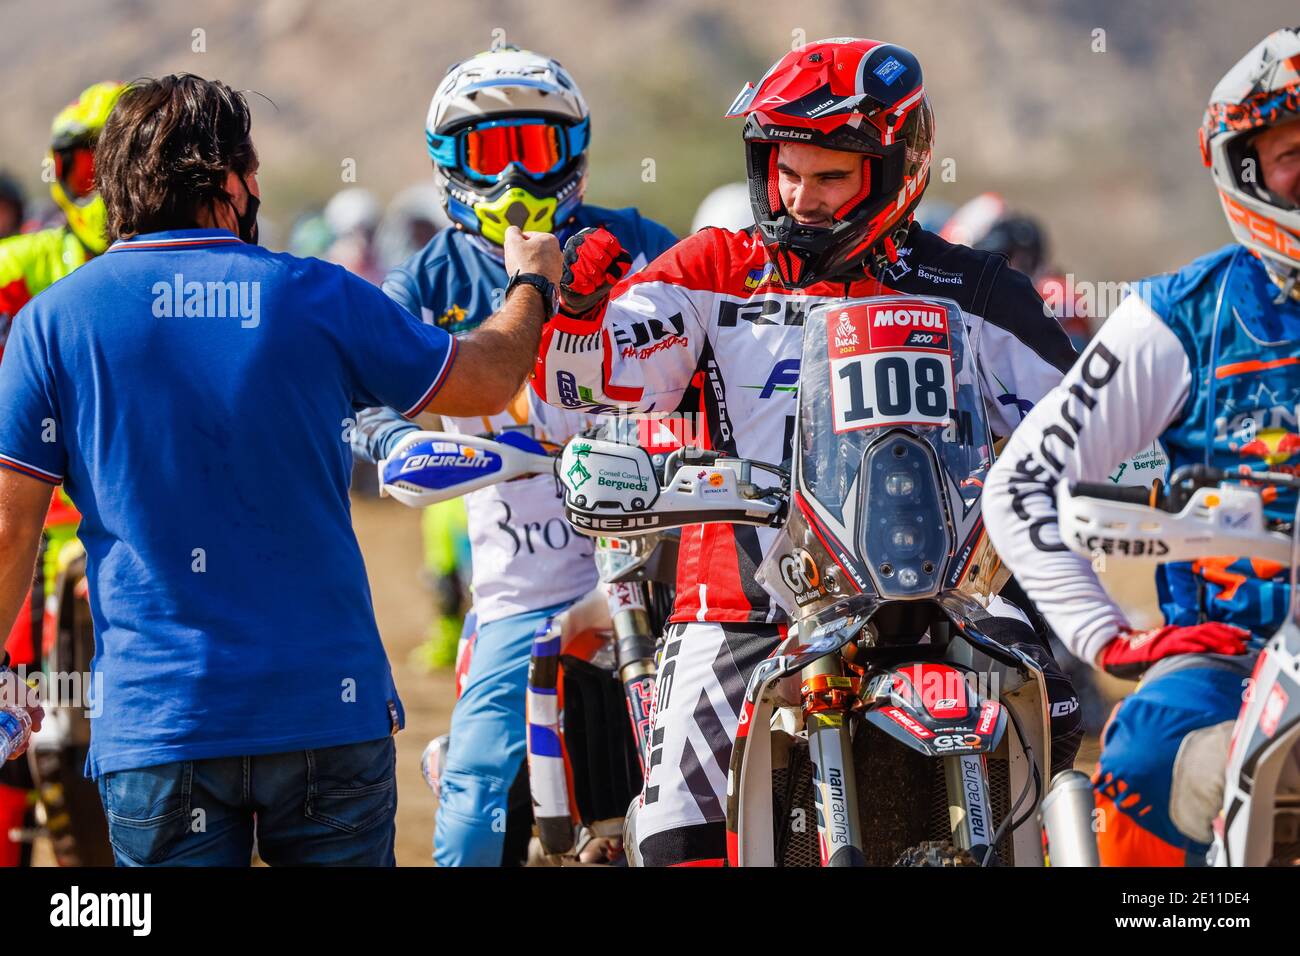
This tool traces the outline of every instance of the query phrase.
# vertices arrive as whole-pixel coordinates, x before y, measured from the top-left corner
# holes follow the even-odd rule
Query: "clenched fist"
[[[557,239],[553,234],[540,232],[524,232],[512,225],[506,231],[504,241],[505,266],[508,275],[513,275],[517,272],[539,274],[558,285],[563,271],[563,255]]]
[[[560,287],[560,312],[570,318],[595,319],[599,317],[614,285],[628,273],[632,260],[617,238],[604,227],[583,229],[568,240],[564,249],[563,261],[564,269]]]

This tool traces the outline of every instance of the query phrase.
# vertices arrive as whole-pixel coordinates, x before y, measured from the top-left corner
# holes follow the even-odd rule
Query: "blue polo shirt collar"
[[[154,249],[175,250],[190,248],[210,248],[222,245],[243,245],[242,240],[227,229],[190,229],[170,230],[138,235],[129,239],[121,239],[113,243],[107,251],[111,253]]]

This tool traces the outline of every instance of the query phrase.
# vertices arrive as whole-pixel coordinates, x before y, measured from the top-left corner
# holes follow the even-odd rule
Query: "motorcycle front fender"
[[[783,678],[784,657],[773,657],[761,663],[752,676],[742,709],[728,772],[727,797],[727,843],[729,864],[733,866],[776,866],[772,819],[772,740],[771,721],[775,705],[775,688]]]

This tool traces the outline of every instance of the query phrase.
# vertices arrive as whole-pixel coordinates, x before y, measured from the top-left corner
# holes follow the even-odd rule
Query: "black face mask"
[[[245,188],[247,200],[245,210],[241,215],[235,208],[233,202],[228,199],[232,209],[235,213],[239,238],[246,243],[253,245],[258,245],[258,233],[257,218],[260,205],[260,198],[250,192],[245,178],[241,177],[241,182]]]

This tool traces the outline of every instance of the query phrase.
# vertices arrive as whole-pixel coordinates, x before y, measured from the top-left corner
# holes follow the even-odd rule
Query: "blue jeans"
[[[394,848],[396,803],[395,746],[392,736],[378,740],[314,750],[265,755],[194,760],[104,774],[98,780],[117,866],[249,866],[255,842],[259,857],[269,865],[395,866]]]
[[[533,639],[537,628],[569,606],[563,604],[479,625],[466,680],[452,715],[446,767],[441,776],[434,842],[434,860],[438,866],[500,866],[504,846],[509,790],[525,757],[527,743],[525,709],[527,677]]]

